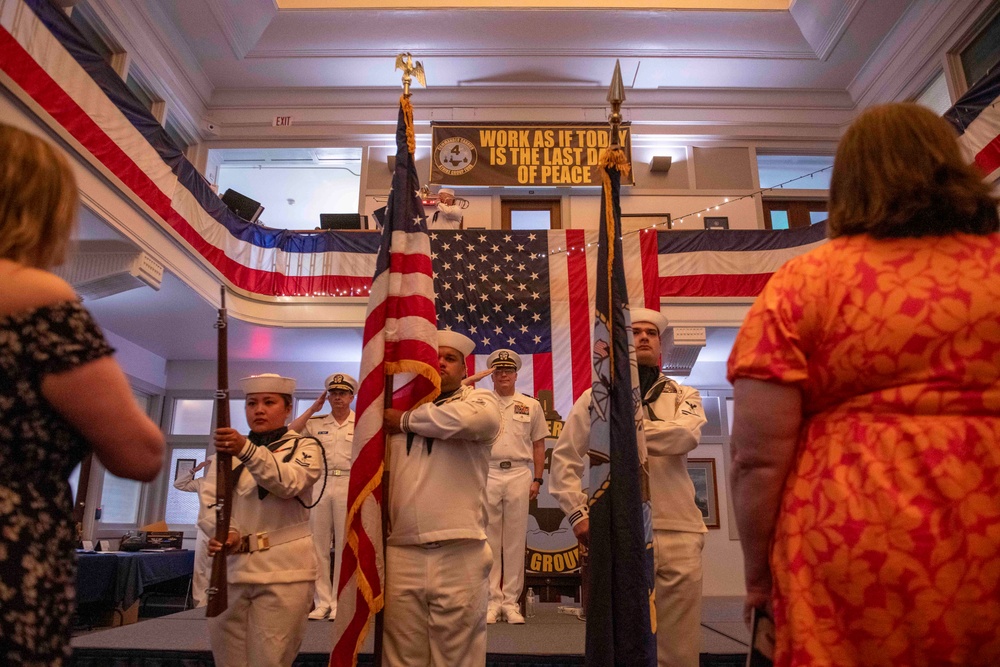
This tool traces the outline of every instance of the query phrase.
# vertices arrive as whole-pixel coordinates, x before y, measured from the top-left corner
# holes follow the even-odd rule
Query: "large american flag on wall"
[[[512,349],[521,356],[523,365],[518,375],[517,389],[527,395],[540,396],[546,406],[565,417],[575,398],[591,384],[592,321],[596,259],[596,233],[579,230],[549,231],[505,231],[469,230],[461,232],[432,232],[439,327],[463,332],[476,342],[475,354],[469,360],[470,374],[484,367],[487,355],[499,348]],[[655,234],[627,236],[630,302],[635,306],[656,306],[655,287],[656,250]]]

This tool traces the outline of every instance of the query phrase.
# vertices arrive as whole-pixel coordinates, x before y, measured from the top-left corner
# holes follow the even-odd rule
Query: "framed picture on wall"
[[[176,463],[174,480],[175,480],[197,465],[197,459],[185,459],[177,459]]]
[[[701,512],[707,528],[720,528],[719,509],[715,463],[715,459],[687,459],[687,469],[695,488],[695,500]]]

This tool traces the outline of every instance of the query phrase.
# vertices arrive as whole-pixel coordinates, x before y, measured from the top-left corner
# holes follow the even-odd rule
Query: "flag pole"
[[[382,487],[381,520],[382,532],[381,545],[382,553],[386,554],[389,519],[388,508],[390,488],[390,473],[391,465],[389,441],[391,436],[385,433],[384,442],[384,466],[381,483]],[[383,639],[385,606],[389,603],[388,598],[384,596],[382,608],[376,613],[374,621],[373,654],[373,667],[381,667],[383,663]],[[393,388],[393,375],[388,373],[385,376],[384,404],[386,408],[392,408]],[[383,560],[383,571],[384,581],[388,581],[389,572],[387,566],[387,560]]]
[[[422,62],[414,61],[411,53],[402,53],[396,56],[395,68],[403,71],[402,80],[403,92],[401,102],[406,120],[407,129],[408,149],[412,156],[415,152],[415,142],[412,113],[410,85],[414,77],[426,88],[426,83]],[[389,519],[390,480],[391,460],[389,441],[392,436],[386,435],[384,451],[384,466],[382,480],[381,520],[382,524],[382,554],[386,553]],[[376,614],[374,623],[373,664],[377,667],[382,666],[385,606],[390,602],[385,597],[382,608]],[[384,406],[391,409],[393,398],[393,374],[387,372],[385,379]],[[389,573],[386,560],[383,565],[385,581],[388,581]]]

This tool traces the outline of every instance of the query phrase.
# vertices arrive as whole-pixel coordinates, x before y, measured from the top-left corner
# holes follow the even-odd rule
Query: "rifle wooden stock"
[[[230,526],[232,499],[232,454],[217,452],[215,465],[216,475],[216,520],[215,539],[223,545],[222,549],[213,556],[206,613],[206,617],[215,617],[225,611],[228,605],[227,564],[228,549],[226,545]],[[223,287],[216,326],[218,330],[218,377],[216,395],[216,428],[226,428],[230,426],[228,369],[227,314],[225,304],[225,288]]]

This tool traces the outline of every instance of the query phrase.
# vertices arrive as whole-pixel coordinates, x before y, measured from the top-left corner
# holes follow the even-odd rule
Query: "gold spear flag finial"
[[[420,85],[426,88],[426,83],[424,69],[422,63],[418,61],[414,62],[411,54],[407,52],[397,55],[396,59],[395,68],[403,71],[402,81],[404,90],[403,94],[406,98],[410,96],[410,84],[414,76]]]
[[[607,100],[612,105],[612,111],[609,117],[609,121],[611,128],[611,139],[610,143],[613,147],[619,144],[619,127],[622,121],[621,107],[626,98],[625,91],[622,79],[620,65],[620,61],[616,59],[616,63],[611,84],[608,91]]]

